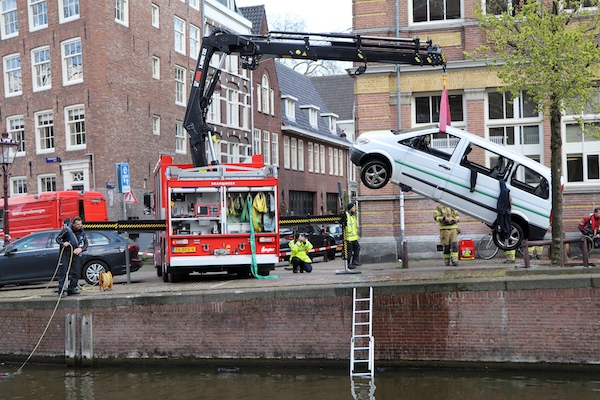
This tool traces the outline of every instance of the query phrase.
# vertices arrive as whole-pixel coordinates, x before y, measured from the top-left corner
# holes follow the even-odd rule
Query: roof
[[[288,119],[285,112],[285,107],[282,107],[282,125],[296,127],[302,130],[322,136],[325,139],[331,139],[347,141],[346,139],[340,136],[341,130],[337,127],[337,134],[333,134],[329,129],[326,119],[321,117],[323,114],[332,113],[317,91],[310,78],[299,73],[277,61],[275,65],[281,96],[291,96],[298,99],[295,106],[295,121]],[[308,115],[299,106],[313,105],[319,108],[318,129],[314,128],[310,125]]]
[[[354,79],[346,74],[343,75],[336,75],[309,77],[321,97],[330,110],[339,116],[339,120],[353,120],[354,116]]]
[[[239,10],[245,18],[252,22],[252,28],[251,33],[254,35],[261,35],[261,28],[263,17],[265,14],[265,5],[256,5],[258,6],[239,7]]]

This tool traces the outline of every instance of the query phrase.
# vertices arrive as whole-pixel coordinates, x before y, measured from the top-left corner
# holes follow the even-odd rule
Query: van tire
[[[365,163],[361,170],[361,179],[363,183],[367,188],[372,189],[380,189],[384,187],[388,182],[390,178],[391,173],[391,169],[387,163],[379,159],[372,159]]]
[[[510,236],[508,242],[508,246],[505,245],[504,241],[501,241],[498,235],[497,231],[494,230],[493,235],[493,240],[497,247],[503,250],[514,250],[520,247],[521,243],[524,239],[524,232],[521,226],[515,222],[511,222],[511,231]]]

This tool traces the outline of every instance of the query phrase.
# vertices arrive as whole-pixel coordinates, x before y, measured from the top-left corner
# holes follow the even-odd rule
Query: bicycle
[[[587,247],[588,251],[588,255],[600,253],[600,239],[594,239],[593,235],[591,234],[589,235],[584,235],[586,239]]]
[[[476,255],[483,259],[488,260],[494,258],[498,253],[500,249],[494,242],[492,233],[489,233],[483,237],[479,240],[477,244]],[[522,247],[518,247],[519,254],[523,255]]]

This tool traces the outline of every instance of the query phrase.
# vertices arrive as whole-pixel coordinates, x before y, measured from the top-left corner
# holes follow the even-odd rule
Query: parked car
[[[549,227],[552,206],[550,185],[551,175],[549,168],[504,146],[454,127],[447,127],[446,133],[440,133],[437,124],[400,131],[376,131],[362,133],[353,146],[351,153],[351,161],[361,168],[361,182],[370,189],[381,189],[390,181],[396,184],[409,186],[415,192],[456,209],[485,223],[491,227],[497,219],[496,207],[500,191],[500,180],[504,181],[512,199],[512,229],[508,243],[500,242],[496,234],[493,241],[501,248],[515,249],[524,238],[531,240],[542,240]]]
[[[57,267],[60,247],[55,240],[61,229],[35,232],[17,240],[0,250],[0,287],[9,284],[21,284],[48,281],[52,278]],[[138,256],[139,246],[130,239],[127,245],[125,239],[116,232],[108,231],[86,231],[89,245],[86,251],[82,253],[84,258],[83,266],[79,276],[84,279],[90,284],[96,284],[101,273],[110,271],[112,275],[122,275],[126,273],[125,251],[126,247],[130,255],[130,271],[133,272],[141,269],[142,261]]]
[[[304,225],[299,225],[292,228],[285,228],[280,230],[280,253],[286,252],[290,251],[288,243],[294,238],[294,233],[301,233],[308,239],[315,249],[330,246],[336,246],[336,238],[330,233],[325,231],[317,225],[308,224]],[[328,257],[329,261],[335,259],[336,248],[334,247],[329,249],[317,251],[308,254],[312,257],[316,256],[321,256]],[[290,255],[279,257],[284,260],[288,260]]]

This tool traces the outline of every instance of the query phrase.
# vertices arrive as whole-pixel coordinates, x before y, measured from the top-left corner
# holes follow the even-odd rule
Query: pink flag
[[[439,125],[439,129],[441,133],[446,133],[446,126],[451,126],[451,118],[449,102],[448,96],[445,83],[444,85],[441,98],[440,107]]]

